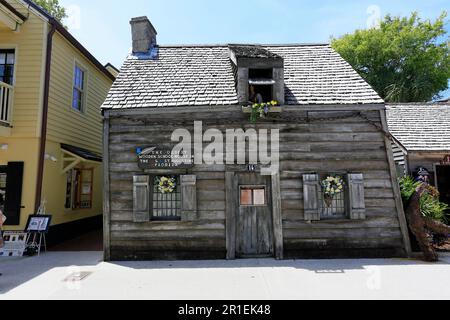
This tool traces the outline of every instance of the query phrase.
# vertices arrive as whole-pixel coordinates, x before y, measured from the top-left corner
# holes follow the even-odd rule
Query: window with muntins
[[[325,179],[330,176],[334,177],[338,176],[342,178],[344,182],[344,188],[343,192],[336,194],[333,198],[326,201],[323,190],[322,189],[319,195],[320,214],[321,220],[332,219],[344,219],[348,217],[347,206],[347,201],[348,195],[347,188],[345,182],[347,181],[346,174],[329,174],[325,175],[321,175],[320,178],[322,182]]]
[[[173,176],[167,177],[174,180],[174,184],[171,190],[167,189],[161,188],[160,181],[163,176],[157,176],[153,178],[152,197],[152,201],[151,220],[156,221],[181,221],[181,209],[182,201],[181,197],[180,176]]]
[[[15,52],[14,48],[9,50],[0,50],[0,81],[10,85],[13,85],[14,81],[14,76],[15,56]]]
[[[82,69],[77,65],[75,65],[74,74],[73,99],[72,97],[72,108],[80,112],[84,110],[85,92],[85,84],[86,78],[85,71]]]

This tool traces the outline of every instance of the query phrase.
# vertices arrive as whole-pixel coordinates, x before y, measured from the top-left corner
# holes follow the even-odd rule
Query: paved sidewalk
[[[439,264],[430,264],[412,260],[306,260],[288,261],[259,260],[217,261],[148,262],[101,263],[101,253],[95,252],[71,253],[61,253],[51,252],[40,257],[28,258],[0,258],[0,299],[157,299],[161,300],[180,299],[355,299],[450,299],[450,255],[443,256]],[[65,282],[63,280],[75,272],[88,276],[81,281]],[[88,275],[82,272],[93,272]]]

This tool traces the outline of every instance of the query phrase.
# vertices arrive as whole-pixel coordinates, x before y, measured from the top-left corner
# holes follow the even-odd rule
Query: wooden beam
[[[62,151],[64,155],[68,155],[70,157],[63,157],[62,161],[63,167],[62,174],[64,174],[78,165],[82,163],[92,164],[97,165],[101,165],[101,162],[91,160],[87,160],[66,150],[63,149]],[[65,162],[71,162],[71,164],[66,167],[64,167]]]
[[[409,229],[407,223],[406,216],[404,211],[400,188],[397,176],[397,172],[394,158],[393,153],[391,141],[389,138],[385,137],[385,142],[390,171],[391,180],[394,193],[395,200],[401,232],[402,234],[405,251],[407,256],[410,257],[412,253],[412,249],[409,234]],[[386,111],[382,110],[380,112],[383,129],[387,132],[389,131],[387,120]]]
[[[103,175],[104,179],[103,190],[103,230],[104,252],[104,261],[111,261],[111,208],[110,188],[109,153],[109,112],[104,112],[103,135]]]
[[[226,172],[225,176],[226,192],[226,236],[227,258],[229,260],[236,260],[236,223],[237,197],[236,193],[238,188],[238,176],[233,172]]]
[[[75,154],[71,152],[64,149],[62,149],[62,151],[64,155],[68,155],[69,157],[79,159],[84,160],[86,159],[84,159],[78,155]]]
[[[273,213],[273,225],[274,233],[275,251],[275,255],[276,259],[280,260],[284,259],[284,242],[283,233],[282,216],[281,189],[280,174],[278,173],[272,176],[272,191]]]
[[[176,107],[154,108],[115,109],[107,109],[111,116],[139,116],[175,114],[184,113],[216,113],[233,111],[234,112],[242,112],[242,106],[238,105],[228,105],[224,106],[184,106]],[[284,111],[289,112],[293,112],[297,111],[302,112],[308,111],[313,112],[336,111],[374,111],[385,110],[385,104],[368,104],[366,105],[284,105],[280,107]]]
[[[69,171],[74,168],[83,161],[79,160],[81,159],[77,159],[77,160],[73,162],[69,165],[68,166],[63,168],[62,173],[62,174],[66,174]]]
[[[18,22],[16,21],[8,15],[2,10],[0,10],[0,22],[6,26],[10,29],[14,31],[16,31],[18,27]]]

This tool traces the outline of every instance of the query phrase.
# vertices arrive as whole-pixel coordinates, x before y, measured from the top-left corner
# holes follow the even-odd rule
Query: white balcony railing
[[[0,124],[2,124],[11,125],[12,121],[12,111],[14,92],[14,87],[10,85],[0,81]]]

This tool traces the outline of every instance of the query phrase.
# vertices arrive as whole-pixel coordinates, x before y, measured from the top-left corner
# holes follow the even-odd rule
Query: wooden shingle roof
[[[450,151],[450,104],[407,104],[405,105],[387,105],[387,111],[388,123],[391,134],[409,151],[425,151],[429,152],[436,151]]]
[[[214,46],[158,46],[158,56],[154,59],[143,59],[132,55],[127,58],[116,81],[110,91],[103,107],[116,109],[191,106],[237,105],[238,101],[234,71],[230,57],[230,47],[226,45]],[[260,46],[265,50],[284,59],[286,104],[295,105],[376,104],[384,103],[377,93],[328,45],[294,45]]]

